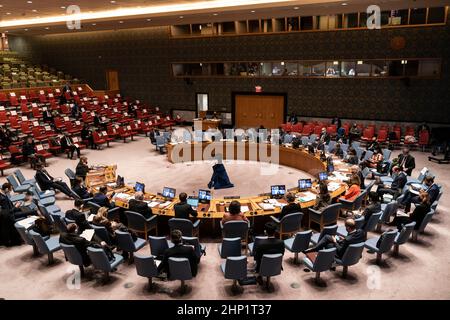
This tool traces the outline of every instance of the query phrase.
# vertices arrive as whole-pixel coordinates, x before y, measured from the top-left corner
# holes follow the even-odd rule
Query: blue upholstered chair
[[[233,280],[232,291],[235,292],[239,291],[238,281],[247,278],[247,256],[236,256],[234,257],[228,257],[225,262],[221,263],[220,268],[224,275],[225,279]]]
[[[271,278],[274,276],[280,275],[281,274],[282,266],[282,261],[283,255],[280,253],[276,254],[265,254],[262,256],[261,263],[259,270],[259,275],[262,277],[266,277],[266,289],[270,291],[271,290]]]
[[[168,262],[169,264],[170,280],[180,280],[181,282],[179,290],[181,294],[185,293],[187,290],[187,286],[185,283],[186,280],[192,280],[192,274],[189,261],[187,258],[180,258],[170,257]]]
[[[332,266],[335,256],[336,252],[336,248],[331,248],[329,249],[324,249],[319,251],[314,261],[313,261],[307,256],[304,257],[303,262],[306,267],[313,272],[315,272],[315,280],[318,284],[320,280],[320,273],[329,270]]]
[[[87,251],[92,263],[93,267],[97,270],[103,271],[104,275],[103,280],[108,282],[110,272],[115,271],[119,264],[123,263],[123,258],[121,255],[114,253],[114,260],[110,262],[106,254],[102,248],[98,248],[88,247]]]
[[[36,180],[34,178],[28,179],[27,180],[20,169],[18,169],[13,172],[20,184],[21,185],[34,185],[36,184]]]
[[[150,246],[150,254],[160,260],[162,260],[165,251],[169,248],[169,244],[166,238],[167,237],[161,237],[149,236],[148,239]]]
[[[191,220],[187,219],[175,218],[171,218],[168,222],[169,227],[170,231],[175,230],[180,230],[183,236],[192,237],[198,237],[199,235],[199,226],[200,220],[197,220],[193,223]]]
[[[332,235],[332,236],[336,235],[336,234],[338,227],[337,225],[330,225],[332,226],[328,226],[324,227],[320,233],[313,233],[313,235],[311,237],[311,243],[316,244],[326,235]]]
[[[79,267],[81,276],[83,277],[84,275],[84,268],[83,261],[82,257],[77,248],[73,245],[69,245],[61,243],[60,244],[60,245],[65,255],[67,261],[73,265],[75,265]]]
[[[417,241],[418,237],[419,234],[424,233],[424,231],[429,222],[431,221],[435,212],[434,210],[430,210],[432,211],[428,212],[422,221],[422,223],[418,227],[416,226],[413,231],[412,238],[413,241]]]
[[[285,216],[280,220],[273,216],[270,216],[273,222],[277,223],[277,232],[279,236],[281,240],[285,234],[286,235],[290,236],[295,233],[299,231],[300,231],[301,223],[303,217],[303,213],[301,212],[297,212],[299,213],[293,213],[285,215]]]
[[[289,251],[294,253],[295,254],[294,259],[294,263],[298,263],[298,254],[303,251],[307,249],[308,249],[312,235],[312,230],[308,230],[308,231],[299,232],[295,234],[295,236],[288,239],[284,240],[285,248]]]
[[[395,239],[397,235],[397,231],[395,230],[390,230],[392,231],[387,231],[380,236],[369,239],[365,242],[365,247],[371,251],[374,251],[377,255],[376,262],[378,265],[381,261],[383,252],[384,253],[386,253],[391,250],[391,249],[394,244]],[[380,238],[381,237],[382,237],[382,239],[379,245],[379,247],[377,247],[377,243]]]
[[[48,258],[48,264],[50,265],[54,263],[54,260],[53,253],[59,250],[61,250],[61,245],[60,247],[59,239],[56,237],[50,238],[46,240],[38,233],[32,230],[28,231],[30,236],[31,236],[37,247],[39,252],[42,254],[47,254]]]
[[[187,237],[183,236],[182,238],[183,240],[183,244],[186,245],[190,245],[194,247],[194,249],[196,256],[200,259],[202,255],[206,255],[206,247],[205,245],[200,243],[198,237]]]
[[[394,243],[394,254],[397,255],[399,254],[399,246],[406,243],[410,237],[413,232],[416,222],[412,221],[414,222],[408,223],[410,224],[403,225],[402,229],[397,235],[395,238]]]
[[[343,266],[343,275],[344,279],[347,275],[349,265],[350,266],[357,264],[361,258],[364,247],[365,242],[361,242],[361,243],[349,245],[341,259],[336,257],[335,256],[335,261],[337,265]]]
[[[129,261],[130,265],[132,263],[134,259],[133,257],[134,253],[138,251],[145,246],[146,242],[144,239],[139,238],[138,237],[136,241],[133,241],[133,239],[130,233],[117,230],[115,232],[117,243],[118,248],[129,254]]]
[[[152,289],[153,285],[152,278],[158,276],[157,265],[156,267],[155,258],[152,256],[147,256],[135,255],[134,259],[136,268],[137,274],[142,277],[148,278],[148,283],[147,290],[149,291]]]
[[[128,223],[128,229],[137,233],[145,234],[144,235],[145,240],[148,238],[148,234],[151,230],[155,230],[156,236],[158,232],[157,223],[157,215],[153,215],[147,219],[140,214],[132,211],[125,211]]]
[[[241,256],[241,239],[238,237],[234,238],[223,238],[222,243],[223,244],[219,244],[218,249],[219,254],[222,259],[226,259],[226,258],[234,256],[234,257],[239,256]]]
[[[321,211],[312,209],[314,208],[309,208],[309,219],[308,228],[311,229],[311,223],[315,223],[319,225],[319,231],[323,229],[327,225],[333,225],[337,222],[342,205],[341,203],[337,203],[328,206]]]
[[[18,183],[18,182],[14,176],[12,175],[8,175],[7,177],[7,181],[11,184],[14,192],[19,193],[23,193],[27,191],[31,188],[31,185],[27,184],[22,185]]]
[[[36,256],[39,254],[38,248],[37,247],[33,239],[25,227],[16,222],[14,225],[20,236],[24,242],[25,243],[32,246],[33,248],[33,255]]]

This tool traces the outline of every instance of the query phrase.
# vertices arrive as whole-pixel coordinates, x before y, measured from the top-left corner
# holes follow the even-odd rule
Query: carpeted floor
[[[443,185],[444,193],[434,219],[417,243],[409,242],[400,248],[400,254],[397,258],[389,254],[384,256],[384,263],[378,268],[374,263],[375,256],[365,251],[359,264],[350,267],[347,279],[341,277],[342,268],[321,274],[326,286],[318,286],[313,282],[314,274],[305,272],[303,266],[292,264],[292,254],[285,252],[282,275],[273,278],[275,292],[269,293],[256,285],[246,286],[242,294],[236,296],[231,293],[231,281],[224,279],[219,267],[221,261],[217,252],[217,242],[207,242],[207,255],[202,257],[197,277],[188,282],[190,289],[187,294],[180,296],[176,290],[180,282],[163,282],[155,279],[156,287],[153,292],[146,292],[147,279],[137,276],[134,265],[122,264],[112,276],[111,283],[103,284],[99,281],[100,275],[88,267],[86,277],[77,288],[66,284],[74,267],[65,261],[62,251],[55,253],[56,263],[50,267],[46,265],[47,260],[45,256],[33,258],[31,246],[0,248],[0,298],[11,299],[233,299],[385,299],[450,299],[450,220],[447,214],[450,203],[448,195],[450,180],[449,165],[439,165],[428,162],[426,153],[414,152],[417,167],[413,176],[425,165],[437,174],[437,183]],[[143,181],[148,191],[160,192],[164,186],[177,187],[177,193],[184,191],[189,193],[206,187],[212,172],[210,163],[197,163],[172,165],[166,161],[166,157],[156,152],[147,138],[140,137],[135,141],[124,144],[119,142],[102,151],[86,150],[82,153],[88,156],[90,164],[118,164],[118,174],[125,176],[127,182]],[[284,184],[293,188],[299,178],[308,176],[307,174],[287,167],[280,167],[277,176],[261,176],[259,163],[239,163],[233,162],[226,165],[231,181],[235,184],[235,188],[214,192],[213,196],[236,195],[253,195],[269,191],[270,185]],[[48,171],[55,177],[62,177],[67,181],[63,171],[68,167],[75,168],[77,161],[61,157],[49,159]],[[72,203],[59,193],[57,203],[63,210],[70,208]],[[21,167],[27,179],[35,174],[26,167]],[[149,254],[149,246],[147,245],[137,254]],[[5,175],[13,171],[7,170]],[[369,237],[377,236],[371,233]],[[4,176],[0,181],[5,182]]]

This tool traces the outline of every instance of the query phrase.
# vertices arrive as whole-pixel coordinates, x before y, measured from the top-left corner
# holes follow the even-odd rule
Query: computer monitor
[[[311,188],[312,186],[312,180],[310,179],[301,179],[299,180],[298,181],[298,186],[299,190],[307,190]]]
[[[171,199],[175,198],[176,193],[176,189],[167,187],[164,187],[162,193],[163,197]]]
[[[199,190],[198,195],[198,197],[201,202],[207,202],[211,201],[211,192],[208,190]]]
[[[275,186],[271,186],[271,196],[275,198],[280,198],[284,196],[286,192],[286,188],[285,185],[273,185]]]
[[[328,180],[328,173],[326,172],[320,172],[319,175],[319,180],[322,181]]]
[[[136,182],[135,186],[134,188],[136,192],[143,192],[144,194],[145,190],[145,184],[140,182]]]
[[[199,200],[198,198],[190,197],[187,200],[187,205],[188,203],[191,207],[196,208],[197,208],[199,204]]]

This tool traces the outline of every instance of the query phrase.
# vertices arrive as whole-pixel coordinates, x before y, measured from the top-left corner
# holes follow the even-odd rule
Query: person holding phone
[[[348,232],[347,236],[342,238],[337,236],[326,235],[314,246],[304,251],[305,254],[311,252],[317,252],[321,250],[336,247],[336,257],[342,258],[345,252],[350,245],[360,243],[366,241],[366,236],[363,230],[359,229],[356,229],[356,225],[355,220],[350,218],[345,221],[345,227],[347,232]]]

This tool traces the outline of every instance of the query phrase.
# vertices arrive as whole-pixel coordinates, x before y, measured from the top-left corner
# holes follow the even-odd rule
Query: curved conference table
[[[274,145],[266,143],[234,142],[221,143],[217,142],[207,142],[197,143],[174,143],[166,145],[168,161],[172,163],[180,163],[192,161],[214,160],[217,154],[221,154],[224,160],[244,160],[267,161],[276,160],[276,152],[280,152],[277,164],[291,167],[308,173],[316,177],[319,172],[326,171],[326,163],[322,162],[318,154],[314,155],[300,149],[295,149],[291,147]],[[208,234],[217,234],[219,223],[231,201],[238,200],[242,206],[248,208],[245,214],[252,222],[254,226],[259,225],[258,229],[262,228],[265,222],[269,221],[271,215],[278,215],[281,211],[281,206],[277,205],[265,210],[262,204],[268,204],[271,194],[262,194],[248,197],[241,197],[237,194],[235,197],[219,198],[212,199],[209,204],[199,204],[198,211],[198,219],[202,220],[201,229],[208,230]],[[161,226],[167,225],[166,220],[175,216],[174,206],[179,200],[168,201],[159,194],[145,193],[144,199],[151,203],[153,213],[160,216]],[[134,189],[131,185],[118,189],[109,189],[116,194],[114,199],[116,206],[127,209],[129,199],[133,198]],[[296,187],[287,190],[296,195],[297,201],[305,212],[315,204],[315,200],[305,194],[315,193],[315,187],[309,192],[302,192]],[[340,185],[330,193],[333,199],[338,197],[346,191],[346,185],[342,180],[336,181]],[[335,164],[335,169],[344,174],[349,172],[348,165],[341,163]],[[285,203],[285,199],[278,199],[279,204]],[[309,219],[306,214],[304,218]]]

